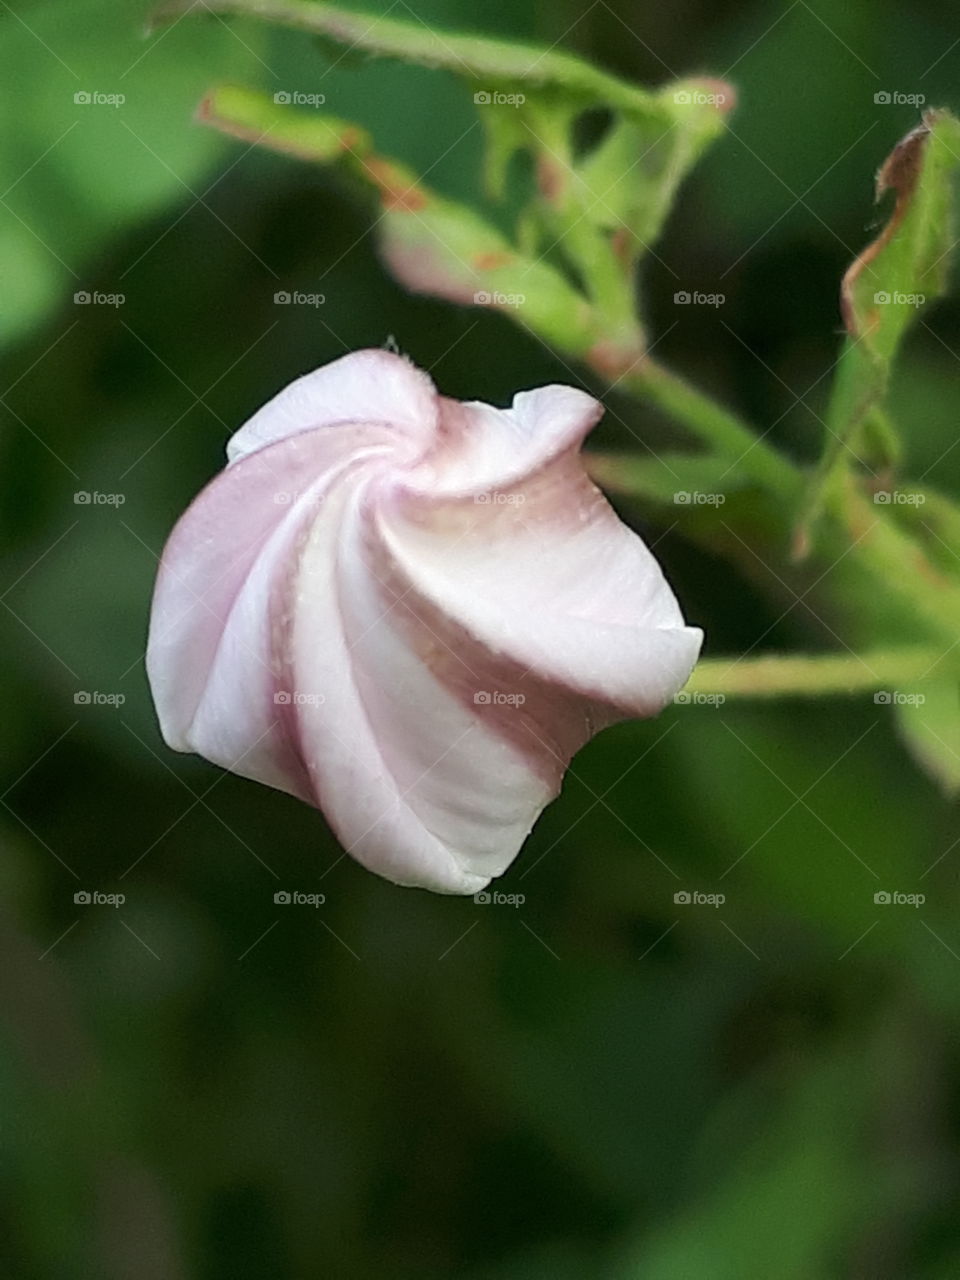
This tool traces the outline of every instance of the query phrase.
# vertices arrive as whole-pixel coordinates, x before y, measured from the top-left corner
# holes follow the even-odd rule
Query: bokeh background
[[[487,1280],[955,1277],[960,1267],[957,1152],[960,1007],[957,811],[900,745],[891,711],[871,698],[671,708],[655,722],[619,725],[587,747],[500,889],[526,898],[521,907],[487,906],[390,887],[340,856],[318,813],[165,748],[154,723],[142,662],[156,556],[179,512],[221,464],[226,436],[289,379],[350,349],[394,340],[451,395],[506,403],[517,387],[582,379],[502,316],[405,296],[377,261],[370,204],[329,174],[225,140],[191,122],[200,94],[219,80],[326,95],[328,109],[369,126],[380,145],[459,198],[477,192],[481,137],[470,95],[451,75],[331,54],[306,37],[248,22],[190,17],[145,39],[140,2],[0,3],[0,471],[2,475],[2,959],[0,963],[0,1268],[10,1277],[206,1280],[462,1276]],[[960,109],[960,19],[933,0],[760,3],[396,0],[393,15],[559,44],[644,83],[694,71],[730,76],[741,92],[732,127],[689,181],[647,275],[647,311],[662,357],[753,419],[795,457],[815,459],[838,333],[837,280],[876,226],[872,174],[918,110],[874,101],[885,90]],[[778,591],[775,566],[748,576],[687,542],[661,513],[624,510],[655,546],[712,654],[826,646],[817,590],[798,604]],[[908,437],[907,473],[959,493],[960,307],[947,300],[910,337],[893,398]],[[670,425],[615,395],[596,444],[670,443]],[[678,287],[724,293],[723,308],[675,308]],[[877,890],[925,894],[922,908],[875,906]],[[275,905],[275,892],[324,893],[321,908]],[[280,289],[324,294],[321,306],[275,305]],[[724,894],[722,907],[676,904],[677,891]],[[122,907],[76,903],[75,893],[125,894]],[[74,102],[76,92],[125,95],[122,105]],[[122,303],[75,303],[78,292],[124,295]],[[76,503],[77,492],[120,497]]]

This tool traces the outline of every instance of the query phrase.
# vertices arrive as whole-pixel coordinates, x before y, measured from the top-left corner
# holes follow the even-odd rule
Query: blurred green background
[[[451,395],[506,403],[517,388],[580,377],[501,316],[405,296],[376,259],[371,207],[326,173],[228,141],[191,123],[198,97],[220,79],[326,95],[328,110],[368,125],[381,145],[458,198],[476,191],[481,137],[469,95],[450,75],[330,54],[307,38],[246,22],[190,17],[145,39],[139,2],[0,4],[0,453],[2,457],[3,953],[0,965],[0,1268],[11,1277],[203,1280],[464,1276],[477,1280],[955,1277],[960,1271],[957,1153],[960,1009],[957,813],[900,745],[890,710],[871,698],[669,709],[655,722],[619,725],[589,745],[499,889],[526,897],[518,909],[392,888],[343,858],[315,811],[163,747],[142,668],[155,560],[178,514],[221,464],[226,436],[289,379],[348,350],[394,340]],[[918,110],[874,101],[885,90],[960,109],[960,19],[939,3],[607,3],[397,0],[393,15],[560,44],[643,83],[699,71],[731,78],[741,93],[732,126],[686,186],[646,280],[658,354],[748,416],[797,458],[818,456],[829,370],[839,348],[838,278],[876,226],[872,174]],[[831,645],[815,590],[798,605],[763,567],[750,580],[641,514],[690,620],[705,627],[712,654]],[[947,301],[910,338],[893,399],[909,440],[907,473],[960,495],[957,398],[960,307]],[[666,422],[616,394],[593,444],[626,448],[632,430],[655,446],[675,438]],[[725,294],[723,308],[674,308],[681,287]],[[922,908],[874,905],[879,890],[925,894]],[[322,908],[274,905],[275,892],[324,893]],[[275,305],[278,290],[324,294],[321,307]],[[722,907],[674,903],[679,890],[726,895]],[[126,895],[122,907],[74,902],[80,891]],[[76,293],[123,294],[123,303],[75,303]],[[123,498],[78,504],[77,492]]]

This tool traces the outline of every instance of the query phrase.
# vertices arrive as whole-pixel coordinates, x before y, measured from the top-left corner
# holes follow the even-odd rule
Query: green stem
[[[800,492],[802,477],[797,467],[755,433],[733,413],[671,371],[651,359],[645,359],[621,381],[624,387],[650,399],[704,442],[731,462],[731,467],[754,480],[764,488],[786,500],[793,500]]]
[[[599,315],[603,317],[605,337],[626,347],[641,336],[636,316],[632,270],[617,257],[607,233],[595,225],[590,215],[594,199],[578,175],[572,145],[573,120],[577,112],[573,109],[558,111],[555,104],[543,111],[530,103],[526,111],[535,123],[535,137],[542,147],[541,160],[553,174],[556,190],[542,196],[540,204],[551,235],[562,241],[563,251],[580,271],[587,292]]]
[[[721,694],[728,697],[818,696],[879,690],[893,691],[914,686],[938,669],[938,674],[944,674],[943,648],[914,646],[855,654],[793,655],[770,654],[755,658],[705,659],[698,664],[684,690],[690,694]]]

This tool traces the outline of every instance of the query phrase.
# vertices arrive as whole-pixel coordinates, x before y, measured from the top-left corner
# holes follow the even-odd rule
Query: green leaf
[[[467,79],[483,123],[486,142],[483,175],[485,189],[494,200],[505,198],[509,162],[520,150],[532,155],[537,181],[530,207],[520,212],[517,235],[532,258],[542,255],[563,257],[591,302],[606,315],[610,350],[621,363],[640,359],[646,344],[637,321],[633,277],[637,262],[661,229],[681,181],[706,145],[724,129],[723,116],[734,104],[733,88],[717,80],[687,78],[655,92],[634,86],[564,51],[476,35],[437,31],[422,22],[362,13],[308,0],[217,0],[199,5],[175,0],[157,15],[169,20],[194,10],[242,15],[298,29],[359,51],[450,71]],[[579,117],[599,107],[614,113],[608,134],[584,156],[578,154],[575,135]]]
[[[523,256],[500,233],[470,209],[420,187],[416,188],[424,203],[392,203],[389,191],[385,197],[384,215],[379,226],[383,254],[393,275],[410,290],[468,305],[485,305],[510,314],[517,323],[578,358],[583,358],[598,338],[600,321],[590,302],[577,292],[561,273],[538,258]]]
[[[480,116],[484,131],[485,142],[483,182],[485,191],[492,200],[500,201],[506,196],[508,169],[513,156],[530,146],[530,131],[524,116],[517,110],[481,110]]]
[[[900,453],[891,424],[884,411],[891,366],[906,332],[924,307],[942,295],[947,285],[951,253],[955,245],[956,175],[960,165],[960,123],[946,111],[928,111],[922,123],[901,140],[880,169],[876,182],[877,200],[892,191],[896,196],[893,211],[881,234],[857,257],[844,276],[841,289],[841,307],[847,332],[827,415],[828,439],[823,458],[810,486],[794,540],[798,559],[808,554],[817,521],[831,501],[841,499],[843,475],[856,463],[884,465]]]
[[[507,193],[508,167],[518,151],[531,154],[536,182],[531,197],[513,202],[513,235],[496,228],[481,214],[428,189],[397,161],[373,154],[367,133],[341,120],[280,115],[263,96],[230,87],[215,91],[202,108],[201,118],[229,133],[322,163],[340,160],[380,192],[384,212],[377,223],[387,263],[402,284],[415,291],[465,304],[489,304],[504,311],[543,341],[584,362],[604,378],[656,399],[710,445],[764,485],[785,492],[801,482],[791,466],[733,417],[654,364],[637,307],[636,268],[668,216],[680,184],[706,146],[723,131],[725,114],[735,105],[735,91],[722,80],[687,77],[653,92],[632,86],[564,52],[480,36],[444,32],[388,16],[376,17],[306,0],[216,0],[204,5],[174,0],[158,16],[175,22],[187,12],[230,13],[289,26],[360,51],[452,71],[469,80],[487,141],[482,177],[487,193],[502,200]],[[605,132],[585,145],[581,129],[599,122],[584,114],[600,107],[610,115]]]
[[[939,679],[926,681],[920,686],[890,691],[890,700],[896,700],[896,711],[900,731],[908,748],[921,767],[936,781],[947,795],[953,797],[960,789],[960,681],[954,676],[944,676]]]
[[[517,112],[527,135],[519,141],[534,156],[540,192],[535,205],[543,227],[545,248],[559,243],[599,306],[626,331],[634,323],[635,301],[632,280],[637,265],[660,234],[681,182],[708,144],[723,132],[725,113],[734,105],[734,91],[721,81],[693,80],[672,83],[649,97],[642,110],[616,112],[604,137],[583,155],[577,155],[573,144],[576,112],[572,104],[536,97]]]
[[[624,114],[583,162],[578,174],[591,198],[597,223],[613,231],[625,227],[643,247],[656,239],[675,198],[678,187],[707,146],[723,132],[726,114],[736,104],[733,88],[719,80],[678,81],[660,91],[644,115]]]
[[[555,269],[540,258],[523,255],[496,229],[470,208],[445,198],[419,182],[402,164],[373,152],[369,137],[361,128],[333,117],[300,112],[260,92],[224,85],[209,92],[201,104],[199,120],[223,131],[303,159],[338,163],[379,195],[382,211],[376,223],[382,252],[395,278],[412,290],[466,305],[483,305],[510,313],[521,324],[561,348],[581,358],[596,340],[599,320],[589,302]]]
[[[858,359],[872,359],[876,373],[886,373],[903,336],[921,308],[944,293],[949,269],[949,255],[954,245],[955,199],[953,181],[960,164],[960,123],[947,112],[927,112],[923,123],[901,140],[880,169],[876,182],[877,200],[892,191],[895,195],[894,211],[880,236],[860,254],[844,276],[841,291],[842,314],[851,339],[860,348]]]
[[[307,161],[330,162],[369,155],[373,146],[368,134],[358,126],[326,114],[299,112],[265,94],[234,85],[222,85],[208,92],[201,102],[197,112],[198,121],[212,126],[227,134]]]

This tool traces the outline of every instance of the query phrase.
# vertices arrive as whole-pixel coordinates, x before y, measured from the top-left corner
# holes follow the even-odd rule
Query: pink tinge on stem
[[[519,393],[508,410],[442,398],[428,377],[399,355],[372,349],[344,357],[290,384],[235,434],[228,446],[229,466],[201,493],[177,524],[164,551],[152,611],[147,670],[166,743],[310,802],[323,811],[345,849],[364,866],[395,882],[449,893],[474,894],[509,867],[544,806],[558,793],[570,757],[597,731],[621,718],[655,715],[685,683],[698,657],[703,634],[687,625],[652,553],[615,513],[585,473],[578,450],[603,408],[585,392],[557,385]]]

